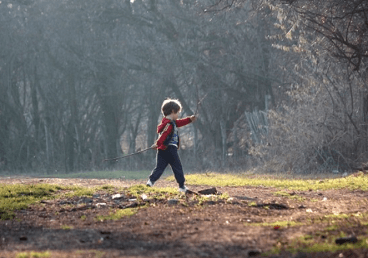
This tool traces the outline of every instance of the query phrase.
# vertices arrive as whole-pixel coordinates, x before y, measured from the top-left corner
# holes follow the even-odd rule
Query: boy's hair
[[[164,116],[170,115],[172,112],[177,113],[181,111],[182,107],[180,101],[176,99],[172,99],[168,98],[167,99],[163,101],[162,105],[161,110]]]

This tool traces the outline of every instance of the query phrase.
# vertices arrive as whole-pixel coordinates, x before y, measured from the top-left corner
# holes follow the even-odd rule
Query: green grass
[[[116,179],[120,178],[125,179],[144,179],[148,178],[148,177],[151,172],[149,171],[89,171],[87,172],[83,172],[63,174],[58,174],[44,175],[44,177],[68,178],[76,178],[95,179]]]
[[[269,227],[280,226],[281,228],[286,227],[292,227],[305,225],[306,223],[301,222],[287,221],[275,221],[277,222],[272,222],[268,223],[264,222],[265,223],[244,223],[245,226],[262,226]]]
[[[3,220],[10,219],[14,218],[14,210],[19,210],[28,208],[32,204],[38,203],[42,200],[70,197],[79,196],[91,196],[97,191],[101,190],[108,191],[112,191],[113,187],[108,185],[90,188],[86,187],[74,186],[63,186],[48,184],[0,184],[0,219]]]
[[[26,252],[18,253],[16,257],[17,258],[42,258],[51,257],[51,253],[47,251],[45,252],[37,252],[31,251],[33,252]]]
[[[124,217],[129,217],[137,213],[138,209],[136,208],[128,208],[126,209],[121,209],[117,210],[114,212],[110,212],[108,216],[99,215],[95,218],[100,221],[111,220],[116,220],[120,219]]]
[[[272,193],[276,196],[286,197],[290,199],[301,201],[304,201],[305,199],[306,198],[296,195],[292,195],[286,192],[282,191],[278,191],[274,193]]]
[[[41,184],[29,185],[15,184],[11,185],[7,184],[0,184],[0,214],[2,220],[8,219],[12,219],[14,216],[14,210],[18,210],[27,208],[31,204],[38,202],[43,199],[49,199],[59,190],[63,188],[57,185]]]
[[[357,176],[352,176],[341,178],[326,179],[322,181],[310,179],[296,179],[274,178],[267,176],[259,176],[240,174],[227,174],[208,173],[204,174],[194,174],[186,175],[186,184],[199,185],[222,186],[257,186],[281,188],[292,190],[298,190],[302,191],[313,190],[346,189],[354,190],[358,189],[368,191],[368,176],[366,176],[362,173]],[[175,177],[171,176],[166,179],[172,181],[173,181]]]
[[[63,224],[60,228],[64,230],[68,230],[73,229],[73,226],[64,225]]]
[[[139,185],[135,185],[125,189],[126,191],[137,198],[143,194],[145,194],[150,195],[148,194],[154,195],[155,198],[159,199],[171,197],[175,196],[179,196],[180,194],[176,188],[170,187],[164,187],[160,188],[156,187],[147,187],[146,185],[140,184]]]
[[[308,235],[303,236],[295,239],[288,243],[284,243],[284,245],[275,247],[267,254],[279,254],[283,249],[291,253],[303,252],[308,253],[333,252],[356,249],[368,249],[368,238],[364,236],[358,236],[358,242],[354,244],[350,243],[339,245],[335,244],[335,239],[338,237],[341,237],[346,234],[341,234],[338,236],[332,236],[323,241],[319,240],[318,236]]]

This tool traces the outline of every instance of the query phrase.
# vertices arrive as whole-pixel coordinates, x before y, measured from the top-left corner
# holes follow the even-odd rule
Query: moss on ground
[[[0,184],[0,214],[2,220],[6,219],[10,219],[14,217],[14,210],[19,210],[27,208],[31,204],[33,204],[43,199],[49,199],[53,197],[58,190],[62,189],[62,187],[54,185],[44,184],[27,185],[17,184],[8,185],[6,184]]]
[[[33,252],[22,252],[17,254],[16,258],[42,258],[51,257],[51,253],[47,251],[45,252],[37,252],[31,251]]]
[[[266,254],[278,254],[282,251],[286,251],[294,254],[299,252],[310,253],[333,252],[348,250],[357,249],[368,249],[368,238],[365,236],[357,236],[358,242],[356,243],[348,243],[340,245],[336,244],[335,241],[337,238],[345,236],[347,234],[341,234],[338,236],[330,236],[323,240],[320,239],[320,237],[313,235],[307,235],[299,237],[295,239],[288,243],[284,243],[278,242],[271,251]]]
[[[186,175],[186,184],[199,185],[222,186],[257,186],[281,188],[285,188],[291,190],[298,190],[302,191],[313,190],[346,189],[354,190],[358,189],[361,190],[368,191],[368,177],[362,173],[342,178],[327,179],[323,180],[301,179],[283,179],[271,178],[263,176],[259,176],[240,174],[229,174],[208,173],[204,174],[194,174]],[[171,176],[166,179],[172,181],[173,181],[175,177]]]
[[[137,213],[139,209],[135,208],[129,208],[125,209],[120,209],[113,211],[110,212],[108,216],[99,215],[95,218],[100,221],[111,220],[116,220],[120,219],[124,217],[129,217]]]
[[[37,203],[44,200],[67,197],[84,196],[91,196],[97,191],[102,190],[106,191],[106,190],[110,191],[113,187],[107,185],[99,187],[90,188],[77,186],[62,186],[50,184],[31,184],[27,185],[23,184],[0,184],[0,219],[5,220],[14,218],[14,211],[17,210],[26,209],[29,205]]]
[[[305,199],[305,198],[295,194],[293,195],[284,191],[278,191],[272,194],[276,195],[274,196],[279,196],[288,198],[293,200],[304,201]]]

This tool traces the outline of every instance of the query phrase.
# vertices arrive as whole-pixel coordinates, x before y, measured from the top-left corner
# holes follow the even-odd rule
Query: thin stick
[[[108,161],[116,161],[116,160],[125,158],[135,155],[142,153],[150,149],[152,149],[152,147],[149,147],[149,148],[133,153],[128,155],[114,158],[110,159],[104,159],[103,162]]]
[[[208,92],[203,96],[205,97],[201,97],[203,98],[197,102],[197,106],[194,114],[195,117],[197,115],[199,106],[201,103],[207,96],[209,92]]]

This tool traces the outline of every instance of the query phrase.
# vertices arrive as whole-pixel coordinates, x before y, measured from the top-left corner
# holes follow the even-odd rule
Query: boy
[[[179,192],[185,192],[189,189],[184,184],[185,180],[180,159],[177,152],[180,146],[180,140],[177,128],[184,126],[196,120],[195,115],[181,119],[177,119],[182,108],[179,100],[167,98],[163,103],[161,109],[162,113],[164,116],[160,124],[158,125],[157,130],[159,137],[156,142],[150,147],[157,149],[156,166],[152,172],[146,185],[152,187],[156,181],[160,178],[168,164],[170,164],[175,176],[176,180],[179,185]]]

